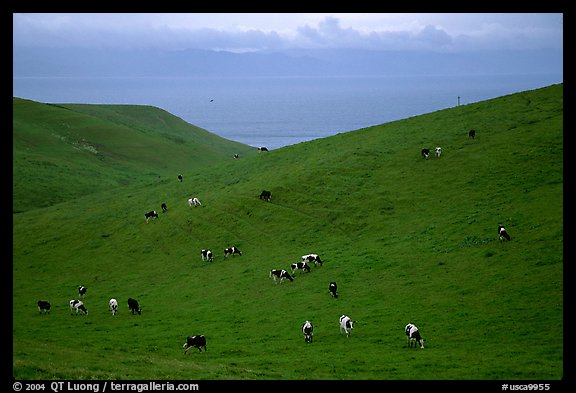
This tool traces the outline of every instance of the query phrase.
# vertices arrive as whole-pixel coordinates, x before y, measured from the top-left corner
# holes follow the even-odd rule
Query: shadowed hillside
[[[176,177],[178,173],[207,166],[218,162],[232,159],[233,155],[248,156],[255,152],[254,148],[222,138],[192,125],[158,108],[142,106],[120,105],[44,104],[32,101],[13,98],[13,190],[14,212],[48,206],[91,193],[159,178]]]
[[[173,176],[150,176],[144,183],[136,183],[14,215],[13,254],[13,374],[18,379],[347,380],[559,380],[563,378],[563,341],[558,329],[563,323],[563,84],[470,104],[307,142],[236,160],[223,160],[212,165],[184,170],[182,184]],[[287,269],[307,253],[318,253],[325,262],[308,273],[295,272],[294,281],[275,285],[268,272],[274,268]],[[77,285],[87,286],[87,315],[71,317],[67,302],[76,296]],[[403,327],[410,322],[420,327],[426,349],[408,348]],[[206,335],[208,352],[182,351],[186,335]],[[344,313],[357,321],[348,339],[339,334],[338,318]],[[300,327],[306,319],[315,324],[313,343],[305,343]],[[143,213],[165,202],[169,210],[147,223]],[[126,302],[129,296],[139,300],[143,315],[129,315]],[[421,158],[421,148],[443,147],[442,157]],[[53,306],[49,315],[38,315],[36,301],[49,300]],[[497,225],[503,224],[511,235],[511,242],[498,241]],[[120,303],[120,312],[112,317],[107,301],[114,296]],[[237,246],[243,255],[224,257],[224,247]],[[327,292],[330,281],[337,281],[339,296],[336,300]],[[201,260],[201,249],[214,251],[213,263]],[[138,178],[151,161],[142,160],[133,170]],[[187,198],[198,196],[203,206],[188,207]],[[262,190],[272,191],[270,203],[258,198]],[[53,176],[47,189],[57,189],[58,177]],[[468,138],[470,128],[476,129],[476,139]],[[14,160],[15,172],[23,160]],[[117,114],[105,114],[119,122]]]

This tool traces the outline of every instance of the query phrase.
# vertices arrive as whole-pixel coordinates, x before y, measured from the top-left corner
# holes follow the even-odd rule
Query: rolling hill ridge
[[[26,206],[13,216],[13,376],[18,379],[313,380],[561,380],[565,379],[563,344],[556,327],[563,325],[563,84],[439,111],[274,150],[264,154],[245,154],[238,160],[228,159],[227,142],[218,161],[181,171],[185,180],[179,183],[170,168],[147,175],[156,165],[154,158],[126,159],[123,175],[139,180],[115,186],[111,191],[77,192],[41,208],[22,202],[15,184],[14,205]],[[318,253],[325,262],[308,273],[296,272],[294,281],[275,285],[268,272],[274,268],[287,268],[307,253]],[[97,122],[109,116],[133,131],[152,123],[112,107],[86,106],[79,115],[85,122],[90,111],[98,112]],[[67,302],[76,296],[77,285],[86,285],[88,316],[70,316]],[[53,166],[46,165],[45,176],[32,181],[47,191],[66,187]],[[425,349],[408,349],[403,328],[409,321],[417,325],[425,340]],[[208,352],[182,351],[186,335],[205,334]],[[23,142],[14,143],[14,172],[26,177]],[[338,318],[345,313],[357,321],[348,339],[338,334]],[[305,343],[300,329],[305,319],[314,322],[314,343]],[[147,224],[143,214],[164,202],[169,209]],[[129,315],[126,298],[138,298],[143,315]],[[443,147],[442,157],[421,158],[421,148]],[[505,225],[513,240],[500,243],[496,232],[499,224]],[[39,316],[36,301],[50,300],[52,313]],[[61,150],[45,148],[42,160],[59,159]],[[120,303],[120,312],[112,317],[107,301],[114,296]],[[243,255],[223,257],[224,248],[236,245]],[[339,299],[332,298],[327,289],[330,281],[338,282]],[[212,249],[215,262],[202,261],[201,249]],[[188,207],[187,198],[198,196],[203,206]],[[271,202],[259,200],[261,190],[271,190]],[[88,176],[86,187],[99,187],[100,179]],[[146,130],[154,144],[162,137],[150,128]],[[93,154],[88,151],[78,162],[92,163]],[[102,146],[115,136],[114,132],[102,138]],[[476,139],[467,137],[470,128],[477,130]],[[54,119],[72,109],[58,109]],[[30,135],[27,144],[42,142]],[[102,170],[114,174],[114,166]],[[39,346],[36,337],[47,338]]]

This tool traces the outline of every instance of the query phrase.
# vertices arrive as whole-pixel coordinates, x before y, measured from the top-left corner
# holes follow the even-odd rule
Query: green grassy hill
[[[131,184],[13,215],[13,375],[18,379],[111,379],[256,380],[560,380],[563,376],[563,229],[563,88],[561,84],[431,113],[237,159],[182,171],[185,180],[180,184],[174,176],[149,179],[146,184]],[[294,281],[275,285],[268,275],[271,268],[285,268],[311,251],[321,255],[325,265],[296,276]],[[77,285],[86,285],[87,316],[70,316],[67,302],[76,296]],[[403,329],[408,322],[416,323],[426,341],[426,349],[408,349]],[[187,335],[205,334],[208,352],[183,354],[182,346]],[[338,318],[345,313],[357,321],[349,339],[338,335]],[[315,324],[314,342],[306,345],[299,327],[308,319]],[[146,224],[143,212],[167,202],[168,211]],[[442,158],[421,159],[421,148],[442,146]],[[129,315],[126,302],[129,296],[140,300],[142,315]],[[500,243],[496,233],[500,222],[510,231],[512,242]],[[36,301],[49,300],[53,308],[49,315],[38,315]],[[121,312],[113,317],[108,310],[108,299],[118,298]],[[145,173],[152,165],[144,159],[132,164],[136,173]],[[235,244],[244,255],[224,258],[223,249]],[[200,249],[211,248],[215,255],[213,264],[201,260]],[[333,300],[328,291],[329,281],[337,281],[340,297]],[[48,176],[46,189],[59,189],[61,178]],[[196,195],[204,205],[191,209],[185,201]],[[272,190],[271,203],[257,198],[263,189]],[[478,131],[475,139],[467,138],[470,127]]]
[[[174,178],[180,173],[231,159],[235,153],[242,157],[254,154],[257,149],[225,139],[194,126],[158,108],[129,105],[44,104],[28,100],[13,98],[13,212],[19,212],[52,205],[94,192],[108,191],[119,186],[146,182],[156,178]]]

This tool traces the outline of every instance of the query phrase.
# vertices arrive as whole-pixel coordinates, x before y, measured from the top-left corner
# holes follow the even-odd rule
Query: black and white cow
[[[188,203],[189,207],[195,206],[200,206],[202,205],[200,201],[197,197],[193,197],[188,199]]]
[[[150,218],[158,218],[158,215],[156,211],[154,210],[145,213],[145,219],[148,224]]]
[[[499,241],[504,241],[505,239],[509,241],[512,239],[506,230],[502,225],[499,225],[498,228]]]
[[[264,200],[269,202],[271,199],[271,192],[266,190],[263,190],[260,195],[259,198],[262,200]]]
[[[118,309],[118,303],[116,299],[114,298],[113,298],[109,300],[109,308],[112,314],[113,315],[115,315],[117,313]]]
[[[310,343],[312,342],[313,336],[313,324],[308,320],[306,320],[302,326],[302,331],[304,335],[305,342]]]
[[[336,282],[330,282],[329,287],[329,291],[332,297],[336,298],[338,297],[337,290],[337,286]]]
[[[238,159],[239,157],[239,155],[238,154],[234,154],[233,158],[234,156],[234,159]]]
[[[421,153],[422,157],[426,159],[427,160],[429,158],[430,150],[431,149],[425,148],[421,150]]]
[[[344,331],[346,335],[348,338],[350,333],[353,328],[353,324],[356,323],[350,317],[346,315],[342,315],[339,319],[340,327],[340,333],[341,335],[343,330]]]
[[[315,267],[319,264],[322,266],[323,264],[323,262],[318,254],[309,254],[301,256],[301,260],[302,262],[313,263]]]
[[[37,302],[38,310],[41,313],[45,314],[50,312],[51,306],[49,302],[41,300]]]
[[[73,299],[69,302],[71,314],[75,314],[77,315],[80,313],[87,315],[89,313],[88,312],[82,301]]]
[[[167,211],[167,207],[166,203],[162,203],[161,206],[162,212],[166,212]]]
[[[186,341],[183,346],[184,350],[184,354],[186,354],[190,348],[195,347],[200,351],[198,352],[202,352],[202,348],[203,346],[205,352],[207,351],[206,346],[206,339],[204,335],[196,335],[194,336],[188,336]]]
[[[442,148],[438,146],[435,149],[435,155],[437,158],[441,158],[440,157],[442,153]]]
[[[78,289],[78,294],[80,299],[83,299],[87,291],[87,288],[84,286],[79,286]]]
[[[138,313],[138,315],[141,315],[141,309],[139,305],[138,301],[132,298],[129,298],[128,301],[128,307],[132,314],[133,315],[136,313]]]
[[[470,138],[474,139],[476,134],[476,133],[475,129],[470,129],[468,134],[469,138]]]
[[[202,251],[201,249],[201,256],[203,261],[206,261],[213,262],[213,256],[212,251],[207,249],[203,249]]]
[[[233,247],[229,247],[224,250],[224,256],[226,257],[229,255],[242,255],[242,252],[235,246],[231,246]]]
[[[181,174],[179,174],[178,177],[178,181],[181,182],[182,182],[183,178]]]
[[[261,152],[266,152],[269,150],[265,147],[258,147],[258,151]]]
[[[281,284],[284,279],[286,279],[292,282],[293,278],[286,270],[282,269],[272,269],[270,272],[269,277],[273,278],[274,279],[274,283],[277,284],[277,280],[279,279]]]
[[[291,266],[292,274],[294,274],[296,270],[302,270],[300,271],[306,270],[308,273],[311,270],[307,262],[299,262],[295,263],[292,263]]]
[[[407,337],[409,347],[415,347],[419,342],[421,350],[422,349],[424,349],[424,339],[422,338],[418,329],[414,324],[410,323],[405,326],[405,333]]]

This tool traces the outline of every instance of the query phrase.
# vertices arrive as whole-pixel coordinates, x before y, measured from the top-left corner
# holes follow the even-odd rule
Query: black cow
[[[313,326],[311,322],[307,320],[306,320],[302,326],[302,331],[304,335],[305,342],[310,343],[312,342],[313,336]]]
[[[80,299],[83,299],[87,291],[87,288],[83,286],[79,286],[78,289],[78,294]]]
[[[197,335],[193,336],[188,336],[186,341],[183,346],[184,350],[184,354],[186,354],[189,349],[193,347],[195,347],[200,351],[198,352],[202,352],[201,348],[203,347],[205,352],[206,350],[207,352],[206,345],[206,339],[204,335]]]
[[[49,313],[51,308],[50,302],[46,301],[39,300],[37,303],[38,309],[40,313]]]
[[[201,250],[201,256],[203,261],[206,260],[210,262],[213,262],[213,255],[211,251],[211,250],[210,250],[205,249]]]
[[[502,241],[505,239],[509,241],[511,240],[511,237],[502,225],[500,225],[499,224],[498,229],[499,240]]]
[[[128,307],[132,314],[133,315],[136,313],[138,313],[138,315],[141,315],[141,309],[139,305],[138,301],[132,298],[129,298],[128,301]]]
[[[277,283],[277,279],[280,279],[280,284],[285,279],[287,279],[292,282],[293,278],[286,270],[282,269],[272,269],[270,272],[269,277],[273,278],[276,285]]]
[[[266,190],[263,190],[261,193],[259,198],[262,200],[269,201],[271,200],[271,192]]]
[[[329,292],[331,293],[332,297],[336,298],[338,297],[337,290],[337,286],[336,282],[331,282],[329,285]]]
[[[152,211],[148,211],[150,212],[145,213],[145,219],[148,224],[149,219],[152,218],[158,218],[158,215],[156,211],[154,210]]]
[[[224,251],[224,256],[226,257],[229,255],[236,255],[234,254],[242,255],[242,253],[237,247],[233,246],[232,247],[226,248]]]
[[[167,211],[167,207],[166,203],[162,203],[161,206],[162,212],[166,212]]]
[[[468,134],[469,138],[470,138],[474,139],[476,134],[476,131],[474,129],[470,129]]]
[[[306,270],[308,273],[311,270],[307,263],[308,262],[299,262],[295,263],[292,263],[291,266],[292,273],[293,275],[296,270]]]
[[[258,147],[259,152],[266,152],[269,150],[265,147]]]
[[[182,182],[183,178],[181,174],[179,174],[178,177],[178,181],[181,182]]]
[[[421,150],[421,154],[423,158],[428,159],[430,154],[430,149],[426,148],[425,148]]]

